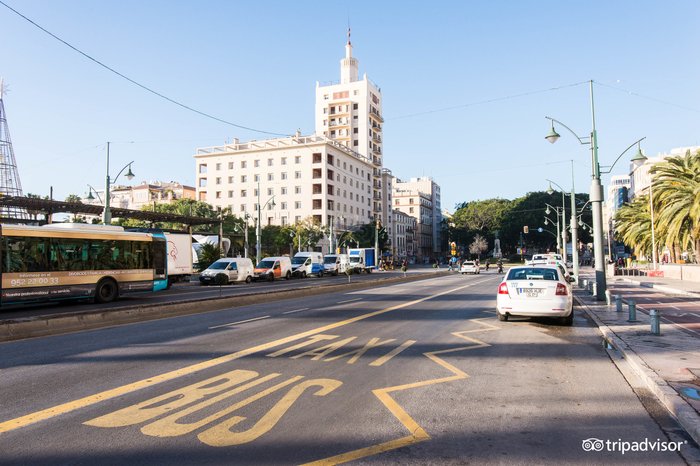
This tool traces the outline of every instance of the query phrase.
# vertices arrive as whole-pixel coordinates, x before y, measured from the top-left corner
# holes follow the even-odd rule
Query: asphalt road
[[[379,464],[685,464],[675,452],[583,451],[595,439],[615,448],[616,442],[668,441],[607,355],[593,326],[579,314],[573,327],[561,327],[546,321],[518,320],[498,323],[494,309],[498,274],[454,275],[351,292],[327,294],[90,331],[0,344],[0,464],[28,464],[330,464],[345,461]]]

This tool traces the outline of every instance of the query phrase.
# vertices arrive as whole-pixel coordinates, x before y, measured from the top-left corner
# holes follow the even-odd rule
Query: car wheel
[[[269,273],[267,278],[270,282],[274,281],[274,275],[273,273]]]
[[[291,272],[288,271],[286,275],[285,274],[285,279],[288,280],[290,280],[292,276]]]
[[[323,271],[319,271],[318,276],[318,278],[322,278],[324,274]]]
[[[303,278],[306,278],[307,275],[305,271],[304,270],[301,274],[302,279]]]
[[[246,277],[245,282],[246,283],[248,284],[252,282],[252,278],[250,275]]]
[[[566,326],[572,326],[573,324],[573,309],[569,316],[565,317],[563,317],[560,319],[561,325]]]
[[[222,285],[227,285],[228,283],[228,276],[225,274],[217,274],[214,280],[214,284],[221,286]]]
[[[114,301],[118,296],[118,286],[116,282],[112,279],[106,278],[108,279],[101,280],[97,285],[95,292],[95,297],[94,299],[96,303],[108,303]]]
[[[506,314],[502,314],[497,311],[498,320],[501,321],[508,321],[508,315]]]

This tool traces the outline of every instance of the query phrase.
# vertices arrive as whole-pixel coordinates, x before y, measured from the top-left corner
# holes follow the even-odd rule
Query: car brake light
[[[564,296],[568,295],[568,290],[567,286],[561,283],[557,283],[556,294],[557,295],[564,295]]]
[[[509,294],[508,290],[507,283],[504,282],[500,284],[498,290],[498,294]]]

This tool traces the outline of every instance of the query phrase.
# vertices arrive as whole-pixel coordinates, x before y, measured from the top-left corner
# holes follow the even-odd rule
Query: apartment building
[[[184,185],[178,182],[174,181],[165,182],[161,181],[153,181],[149,182],[143,181],[142,183],[132,186],[117,185],[110,188],[110,207],[140,210],[145,206],[150,206],[156,203],[169,203],[175,200],[182,199],[196,199],[196,191],[195,187]],[[95,190],[88,194],[97,194],[83,200],[84,203],[96,205],[104,205],[104,190]]]
[[[441,256],[441,232],[442,216],[440,186],[429,177],[419,177],[405,181],[395,178],[393,182],[392,191],[393,207],[416,218],[417,222],[416,229],[416,255],[424,260]]]
[[[392,214],[393,221],[390,238],[391,240],[391,252],[395,259],[402,259],[407,258],[414,259],[416,254],[414,247],[414,236],[416,228],[416,218],[397,209],[393,209]]]
[[[259,204],[261,225],[276,225],[283,226],[311,218],[315,223],[327,227],[335,226],[337,234],[358,225],[373,221],[373,171],[375,167],[370,160],[337,141],[315,135],[297,136],[241,143],[237,140],[225,145],[197,149],[195,155],[198,199],[217,207],[230,208],[234,215],[249,218],[252,224],[257,220]],[[328,240],[322,245],[327,253]]]
[[[374,216],[386,224],[391,211],[390,204],[383,202],[385,189],[382,183],[383,149],[382,131],[383,122],[381,89],[367,78],[366,72],[359,80],[359,62],[352,54],[352,46],[348,29],[348,38],[345,48],[345,57],[340,60],[340,82],[326,84],[316,83],[315,123],[315,133],[337,142],[362,155],[372,163],[372,196],[371,209]]]

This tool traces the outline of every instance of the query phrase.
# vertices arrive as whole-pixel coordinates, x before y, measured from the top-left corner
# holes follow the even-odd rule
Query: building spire
[[[348,27],[347,34],[347,42],[345,46],[345,58],[341,59],[341,83],[346,83],[358,81],[358,60],[352,56],[351,31],[350,27]]]

